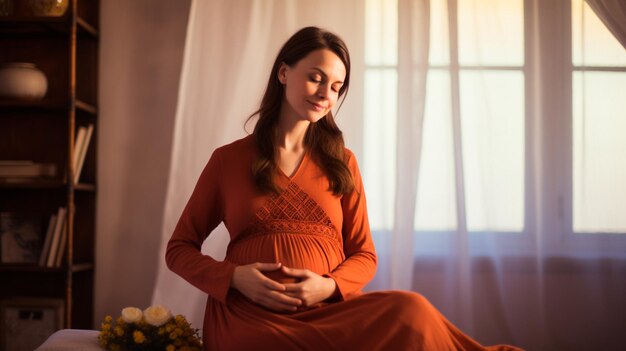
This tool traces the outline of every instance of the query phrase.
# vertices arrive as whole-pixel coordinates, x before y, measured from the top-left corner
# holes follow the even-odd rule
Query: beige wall
[[[96,261],[95,327],[105,314],[118,314],[121,308],[132,305],[142,308],[149,307],[156,274],[157,257],[169,164],[172,133],[190,0],[163,1],[145,0],[101,0],[100,77],[99,106],[98,185]]]

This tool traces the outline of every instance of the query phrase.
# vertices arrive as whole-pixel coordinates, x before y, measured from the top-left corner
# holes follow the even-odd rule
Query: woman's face
[[[308,121],[314,123],[323,117],[330,111],[337,101],[339,91],[343,84],[346,74],[345,66],[339,57],[329,49],[322,49],[311,52],[292,67],[282,63],[278,73],[279,80],[284,86],[285,94],[281,109],[281,119],[288,118],[297,121]]]

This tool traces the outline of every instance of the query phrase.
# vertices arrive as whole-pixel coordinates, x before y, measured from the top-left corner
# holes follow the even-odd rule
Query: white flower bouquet
[[[108,350],[115,351],[149,350],[182,351],[199,351],[203,348],[198,333],[198,329],[193,329],[182,315],[173,316],[169,310],[162,306],[152,306],[143,311],[135,307],[128,307],[123,309],[119,318],[114,322],[112,316],[106,316],[102,323],[100,333],[98,337],[100,346]]]

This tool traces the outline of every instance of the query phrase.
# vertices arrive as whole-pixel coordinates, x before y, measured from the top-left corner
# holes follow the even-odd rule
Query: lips
[[[322,105],[315,103],[312,102],[307,100],[307,102],[311,105],[314,110],[318,111],[322,111],[326,109],[326,107]]]

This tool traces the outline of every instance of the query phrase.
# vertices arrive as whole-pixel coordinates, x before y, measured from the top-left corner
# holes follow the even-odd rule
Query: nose
[[[331,94],[331,88],[330,84],[320,84],[317,92],[318,96],[323,99],[329,99]]]

